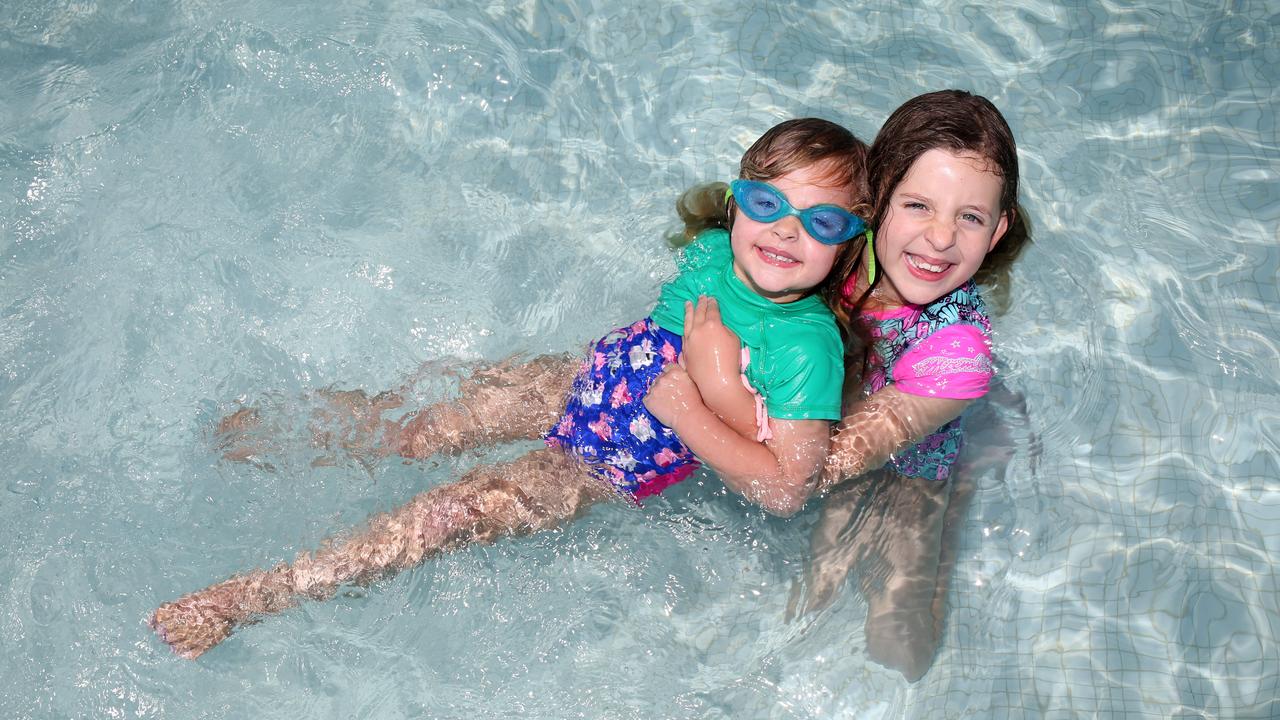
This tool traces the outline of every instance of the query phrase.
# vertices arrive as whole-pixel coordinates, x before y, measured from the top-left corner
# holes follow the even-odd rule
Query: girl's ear
[[[993,250],[1006,233],[1016,213],[1016,208],[1001,214],[996,228],[989,245],[988,253]]]

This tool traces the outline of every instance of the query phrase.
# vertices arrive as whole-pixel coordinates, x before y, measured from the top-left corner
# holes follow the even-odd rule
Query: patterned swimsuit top
[[[926,306],[907,305],[887,311],[867,311],[861,316],[871,326],[873,342],[868,375],[864,383],[864,392],[869,395],[891,384],[904,393],[927,397],[970,399],[980,397],[987,392],[994,371],[990,346],[990,325],[984,304],[974,283],[970,280],[949,294]],[[962,416],[949,422],[917,444],[892,456],[888,464],[903,475],[928,479],[947,480],[963,443]]]

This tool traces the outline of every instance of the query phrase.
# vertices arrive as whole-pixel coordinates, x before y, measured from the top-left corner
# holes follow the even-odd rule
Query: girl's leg
[[[948,578],[942,578],[943,538],[950,496],[951,483],[898,476],[884,487],[884,492],[869,503],[875,522],[865,529],[874,535],[860,569],[860,584],[869,605],[865,631],[868,657],[885,666],[899,670],[910,683],[919,680],[930,666],[940,640],[941,614],[945,597],[938,597],[939,587],[945,592]]]
[[[395,423],[381,419],[384,413],[404,405],[404,391],[386,391],[371,397],[361,390],[345,391],[323,390],[315,394],[320,398],[308,421],[314,446],[375,460],[393,453],[420,460],[442,451],[458,451],[497,442],[538,437],[558,419],[581,359],[570,356],[540,356],[524,363],[510,360],[479,370],[462,382],[458,400],[434,404]],[[230,461],[251,461],[274,450],[273,436],[282,430],[263,426],[263,412],[251,405],[221,418],[216,431],[216,445]]]
[[[389,453],[380,451],[388,423],[382,419],[383,413],[402,406],[404,401],[400,392],[386,391],[370,397],[362,390],[336,390],[328,388],[306,392],[301,399],[268,398],[259,405],[246,406],[220,419],[215,429],[213,443],[225,460],[262,463],[264,458],[285,449],[288,441],[303,432],[311,434],[311,447],[328,451],[328,455],[316,459],[313,464],[335,464],[337,452],[342,451],[367,465]]]
[[[295,435],[301,428],[293,423],[296,414],[304,414],[313,447],[329,451],[329,455],[316,459],[314,465],[335,464],[337,451],[342,451],[368,465],[387,454],[380,451],[386,431],[386,421],[382,420],[383,413],[403,406],[403,398],[399,392],[386,391],[370,398],[363,390],[322,390],[308,392],[302,401],[290,406],[283,402],[266,404],[267,412],[258,406],[244,407],[222,418],[217,425],[214,443],[225,459],[233,461],[258,462],[264,457],[283,449],[282,438]]]
[[[858,541],[864,534],[858,532],[858,527],[867,517],[862,511],[861,503],[878,476],[846,482],[836,488],[823,502],[818,519],[812,531],[810,546],[810,558],[806,566],[803,579],[793,583],[786,614],[787,621],[826,609],[837,598],[847,576],[865,552],[864,543]]]
[[[557,449],[536,450],[513,462],[474,469],[456,483],[427,490],[393,511],[372,517],[364,531],[344,540],[329,541],[313,553],[301,553],[294,562],[237,576],[158,607],[148,623],[183,657],[194,659],[224,639],[238,626],[294,606],[303,598],[327,599],[346,583],[364,584],[413,566],[442,551],[475,542],[491,542],[503,536],[526,533],[553,527],[582,513],[587,507],[613,496],[613,492],[578,461]]]
[[[539,438],[558,420],[564,409],[565,401],[582,361],[580,357],[567,355],[539,356],[527,362],[507,361],[477,372],[462,383],[458,400],[428,406],[410,418],[389,438],[388,449],[405,457],[422,459],[439,452],[454,452],[504,441]]]
[[[940,637],[947,585],[955,550],[944,541],[944,525],[958,525],[964,508],[951,508],[949,483],[909,478],[884,470],[870,474],[866,479],[837,489],[826,500],[812,535],[812,557],[803,583],[793,586],[788,617],[825,609],[835,600],[848,574],[855,570],[868,605],[866,643],[868,656],[882,665],[898,670],[911,682],[921,677],[930,665]]]
[[[952,577],[959,543],[959,532],[965,520],[975,489],[971,476],[962,467],[957,467],[958,472],[953,471],[951,479],[952,488],[945,515],[941,538],[941,548],[932,608],[934,623],[935,646],[941,642],[942,634],[945,627],[947,594]]]

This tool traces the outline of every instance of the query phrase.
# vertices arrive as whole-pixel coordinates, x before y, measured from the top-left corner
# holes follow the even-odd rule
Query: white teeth
[[[907,255],[907,261],[914,266],[925,271],[937,273],[941,272],[945,269],[946,265],[934,265],[927,263],[918,257],[913,255]]]
[[[798,260],[778,255],[767,250],[761,249],[761,253],[771,259],[782,262],[791,263],[796,263]]]

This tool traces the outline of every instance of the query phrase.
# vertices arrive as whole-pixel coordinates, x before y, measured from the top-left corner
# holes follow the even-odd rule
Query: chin
[[[944,297],[959,287],[960,283],[952,285],[949,283],[935,288],[923,289],[903,295],[904,299],[908,302],[914,305],[927,305],[939,299]]]

